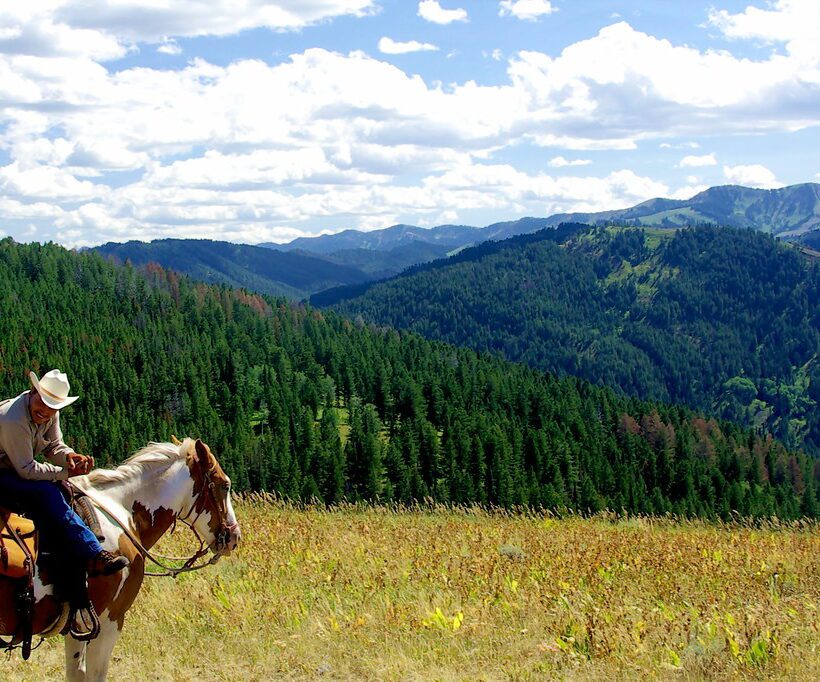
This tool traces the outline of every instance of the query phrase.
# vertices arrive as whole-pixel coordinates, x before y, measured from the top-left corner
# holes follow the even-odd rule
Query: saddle
[[[33,586],[34,572],[38,559],[54,563],[60,561],[60,557],[48,552],[49,548],[42,548],[42,556],[37,528],[32,520],[0,507],[0,574],[14,582],[14,602],[18,625],[12,639],[8,641],[0,639],[0,648],[12,649],[20,645],[24,661],[30,657],[35,598]],[[58,621],[58,625],[49,629],[43,636],[54,634],[59,630],[60,634],[69,634],[79,641],[87,641],[95,638],[99,633],[99,619],[88,596],[84,568],[61,565],[51,572],[55,578],[55,589],[68,604],[69,608]],[[104,540],[96,511],[88,498],[78,489],[67,482],[63,482],[62,491],[75,511],[100,541]]]

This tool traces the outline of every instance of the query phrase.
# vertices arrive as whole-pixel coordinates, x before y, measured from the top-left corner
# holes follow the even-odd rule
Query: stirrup
[[[70,613],[66,626],[67,634],[79,641],[89,641],[94,639],[100,634],[100,622],[92,603],[90,601],[86,606],[78,607],[71,607]]]

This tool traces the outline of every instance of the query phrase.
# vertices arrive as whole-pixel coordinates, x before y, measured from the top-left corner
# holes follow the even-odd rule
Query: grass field
[[[148,579],[115,652],[111,680],[297,680],[785,679],[820,679],[820,529],[815,523],[755,528],[663,520],[532,516],[468,510],[395,510],[349,506],[331,510],[298,507],[257,497],[236,503],[244,537],[239,553],[204,571],[177,579]],[[62,642],[48,639],[26,664],[15,654],[2,664],[2,679],[41,680],[62,677]],[[179,531],[163,548],[179,551],[183,533]]]

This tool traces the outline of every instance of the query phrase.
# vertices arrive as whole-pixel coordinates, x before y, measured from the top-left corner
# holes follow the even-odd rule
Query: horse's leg
[[[70,682],[84,682],[86,678],[86,643],[78,641],[70,636],[65,636],[65,643],[66,680]]]
[[[86,682],[103,682],[106,678],[113,650],[120,634],[117,623],[105,617],[100,617],[100,635],[88,643],[86,658]]]

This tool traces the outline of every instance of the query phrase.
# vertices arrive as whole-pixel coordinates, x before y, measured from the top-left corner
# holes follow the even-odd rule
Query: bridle
[[[216,463],[205,472],[204,484],[199,492],[195,495],[190,508],[184,515],[175,518],[171,530],[175,530],[177,520],[181,521],[191,529],[200,544],[199,548],[191,557],[172,557],[148,550],[130,529],[98,499],[88,491],[82,492],[122,530],[142,556],[160,568],[163,572],[153,572],[145,571],[144,575],[152,577],[175,577],[182,573],[200,570],[217,562],[227,547],[230,537],[238,528],[238,521],[228,524],[227,491],[223,496],[217,494],[214,476],[217,470]],[[215,534],[215,541],[208,546],[196,528],[196,523],[207,508],[206,502],[200,498],[207,492],[210,497],[222,521],[221,527]],[[213,546],[214,555],[206,562],[195,564],[198,560],[208,553]],[[191,522],[189,519],[199,505],[200,508]],[[176,563],[183,562],[181,566],[169,565],[168,561]]]
[[[218,531],[215,532],[215,539],[213,543],[215,555],[217,559],[227,547],[231,534],[238,529],[238,521],[228,525],[227,490],[223,495],[217,488],[214,477],[218,469],[216,462],[205,472],[205,480],[202,488],[195,496],[187,513],[175,519],[171,532],[175,529],[176,521],[181,521],[190,527],[200,544],[200,550],[191,558],[195,560],[207,552],[212,545],[206,546],[204,540],[196,529],[197,522],[208,505],[200,502],[203,494],[208,493],[218,515],[223,521]],[[192,521],[188,520],[198,506],[199,510]]]

